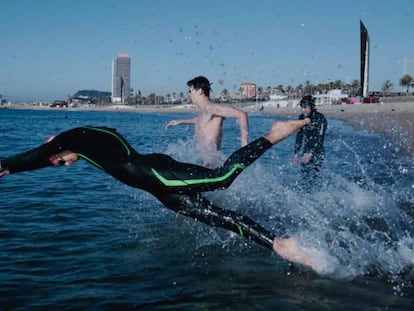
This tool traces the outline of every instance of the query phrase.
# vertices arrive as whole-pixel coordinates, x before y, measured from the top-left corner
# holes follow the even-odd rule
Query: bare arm
[[[197,119],[197,117],[191,119],[173,120],[172,120],[167,123],[165,127],[165,129],[167,129],[172,126],[180,125],[185,124],[195,124]]]
[[[9,174],[10,173],[8,169],[5,169],[1,167],[1,163],[0,166],[0,178],[5,175]]]
[[[247,145],[248,141],[248,132],[249,128],[248,121],[248,117],[247,113],[235,107],[231,106],[214,104],[210,104],[209,108],[211,109],[210,112],[215,115],[221,117],[230,118],[234,118],[238,120],[240,128],[241,146]]]

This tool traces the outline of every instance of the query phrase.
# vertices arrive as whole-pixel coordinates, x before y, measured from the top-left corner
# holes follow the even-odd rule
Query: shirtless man
[[[209,97],[211,88],[210,83],[207,78],[200,76],[186,82],[189,88],[188,93],[188,99],[193,103],[197,105],[199,110],[198,114],[194,119],[172,120],[164,127],[167,129],[172,126],[186,124],[194,124],[197,143],[206,152],[203,156],[203,164],[207,166],[215,166],[208,152],[220,150],[222,135],[222,126],[225,117],[238,119],[240,130],[241,147],[247,145],[248,141],[248,117],[246,112],[229,105],[216,104],[211,102]]]

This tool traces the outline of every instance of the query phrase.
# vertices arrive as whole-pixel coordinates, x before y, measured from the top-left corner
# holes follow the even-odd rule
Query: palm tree
[[[263,87],[260,87],[260,85],[257,89],[256,99],[257,97],[261,98],[263,93]]]
[[[270,95],[271,93],[272,88],[269,86],[268,87],[267,85],[266,90],[267,95]]]
[[[393,83],[389,80],[386,80],[383,85],[382,88],[382,89],[386,94],[388,96],[390,95],[390,91],[391,91],[393,87]]]
[[[404,87],[406,87],[406,92],[409,93],[409,88],[411,85],[413,81],[413,77],[411,77],[411,76],[407,74],[403,76],[400,80],[400,85]]]
[[[243,87],[239,87],[240,96],[240,100],[243,100],[243,96],[244,88]]]
[[[283,85],[279,84],[276,88],[278,92],[279,95],[283,93]]]
[[[359,80],[352,80],[351,84],[350,85],[351,90],[350,95],[352,96],[356,96],[358,94],[358,90],[360,86],[360,84]]]
[[[320,83],[315,87],[317,92],[320,94],[326,94],[330,88],[329,84],[324,83]]]
[[[312,95],[313,93],[313,87],[312,83],[308,80],[305,81],[304,93],[308,95]]]
[[[303,86],[304,85],[300,84],[295,88],[295,97],[302,97],[303,91]]]
[[[148,104],[153,105],[157,104],[156,103],[156,94],[154,93],[152,93],[148,95]]]
[[[286,88],[287,94],[288,96],[292,96],[291,95],[294,90],[292,86],[290,85],[289,84]]]
[[[333,84],[333,88],[336,89],[342,89],[343,84],[341,80],[336,80]]]
[[[228,97],[229,93],[227,89],[223,89],[221,93],[222,100],[228,100]]]

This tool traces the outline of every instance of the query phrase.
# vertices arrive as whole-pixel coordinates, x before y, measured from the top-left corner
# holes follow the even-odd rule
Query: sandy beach
[[[399,149],[397,151],[409,156],[414,156],[414,147],[413,143],[414,137],[414,100],[409,102],[397,102],[377,104],[333,105],[329,106],[317,106],[317,110],[322,113],[327,117],[329,123],[329,118],[344,120],[359,130],[364,130],[370,132],[376,132],[384,134],[395,142]],[[273,108],[264,112],[271,115],[300,115],[300,108],[285,108],[281,109]]]
[[[382,133],[396,142],[402,152],[406,153],[407,155],[414,156],[414,147],[413,143],[414,139],[414,102],[409,103],[404,103],[372,104],[361,105],[361,108],[355,107],[351,107],[354,105],[347,105],[347,109],[339,109],[331,111],[326,111],[326,115],[331,117],[345,120],[352,124],[355,128]]]
[[[414,148],[413,144],[414,136],[414,98],[412,101],[400,102],[391,102],[376,104],[349,104],[322,106],[317,106],[317,110],[324,114],[328,118],[338,119],[346,121],[359,130],[382,133],[394,141],[399,149],[395,151],[409,156],[414,156]],[[93,110],[141,112],[180,113],[194,113],[198,110],[194,105],[178,106],[119,106],[121,105],[101,107],[56,108],[22,105],[14,105],[12,106],[3,106],[0,108],[19,109],[65,110],[71,110],[86,111]],[[293,108],[288,108],[266,107],[262,113],[269,115],[284,115],[296,118],[301,112],[299,107]],[[249,113],[258,113],[257,109],[254,105],[242,108]]]

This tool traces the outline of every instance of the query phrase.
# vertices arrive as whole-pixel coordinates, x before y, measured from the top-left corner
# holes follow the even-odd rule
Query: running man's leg
[[[306,118],[302,120],[297,120],[281,122],[274,122],[272,125],[271,131],[263,136],[265,138],[274,145],[275,144],[281,141],[290,136],[296,132],[301,128],[310,123],[310,118]]]
[[[226,180],[227,184],[222,186],[227,188],[242,170],[251,164],[261,156],[266,151],[279,142],[294,134],[297,130],[310,123],[310,119],[305,119],[303,120],[298,120],[279,122],[274,122],[271,129],[268,133],[244,147],[234,152],[221,167],[215,170],[215,174],[220,173],[228,172],[232,170],[236,170],[232,176]]]
[[[211,169],[191,164],[178,162],[171,159],[168,163],[166,160],[160,161],[155,158],[151,166],[153,175],[163,187],[166,192],[184,194],[189,194],[227,188],[241,172],[256,160],[273,145],[279,142],[293,134],[299,129],[309,123],[309,119],[297,120],[281,122],[274,122],[270,131],[262,137],[235,151],[222,166],[215,169]]]

